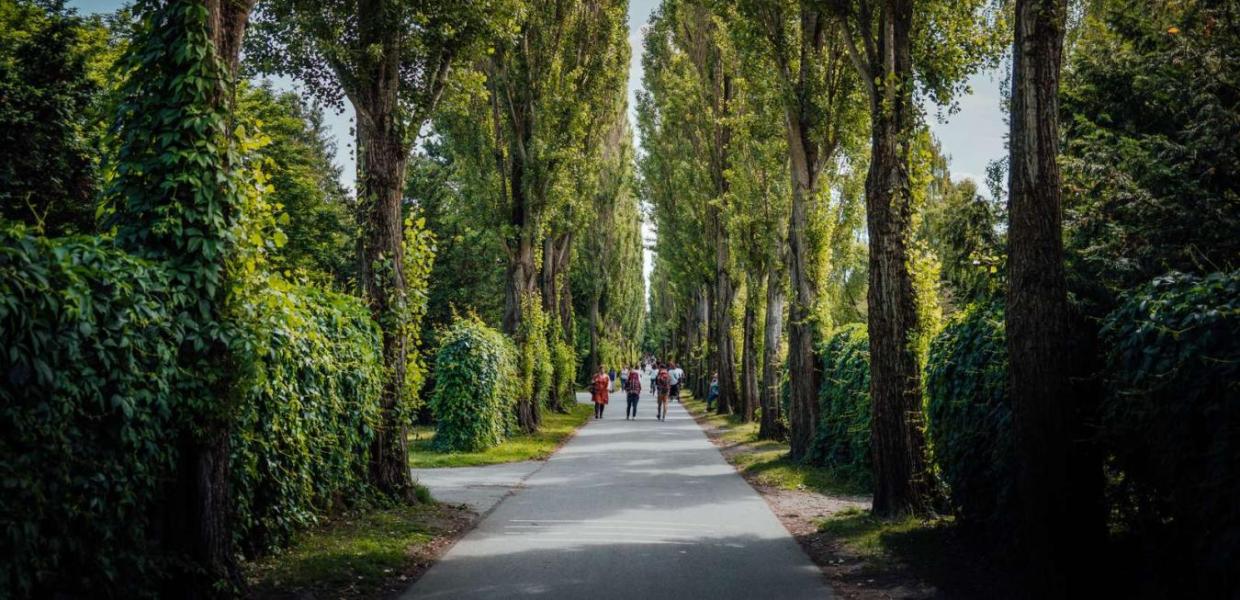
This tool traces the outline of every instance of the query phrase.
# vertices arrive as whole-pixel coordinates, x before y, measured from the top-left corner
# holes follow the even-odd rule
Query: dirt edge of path
[[[919,600],[938,597],[938,591],[911,574],[904,566],[893,562],[877,564],[853,551],[831,535],[818,531],[818,520],[851,508],[868,508],[870,499],[862,497],[829,495],[807,490],[789,490],[763,484],[752,474],[737,465],[736,456],[752,451],[743,443],[728,442],[722,438],[723,430],[713,425],[699,412],[682,403],[687,411],[702,429],[712,444],[718,448],[725,459],[763,498],[776,516],[810,558],[820,569],[836,597],[848,600]]]

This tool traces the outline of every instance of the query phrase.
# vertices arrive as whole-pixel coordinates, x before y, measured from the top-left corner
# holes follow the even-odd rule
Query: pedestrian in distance
[[[712,409],[712,405],[719,395],[719,389],[718,374],[717,372],[713,374],[706,402],[708,411]]]
[[[675,363],[671,363],[670,368],[668,372],[670,380],[670,395],[675,401],[679,402],[680,398],[680,390],[683,378],[684,378],[684,371]]]
[[[657,419],[661,421],[665,421],[668,405],[668,397],[671,387],[671,378],[668,370],[665,364],[660,364],[659,370],[655,378],[655,384],[657,391]]]
[[[609,395],[611,384],[611,379],[600,364],[598,372],[592,381],[592,399],[595,405],[594,414],[594,419],[601,419],[603,416],[604,409],[608,402]]]
[[[632,419],[636,419],[638,402],[640,398],[641,388],[641,374],[637,368],[629,369],[628,379],[626,385],[626,397],[627,401],[626,412],[626,420]]]

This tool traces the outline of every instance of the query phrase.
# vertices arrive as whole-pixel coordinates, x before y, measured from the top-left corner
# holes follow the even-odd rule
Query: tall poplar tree
[[[1008,266],[1008,285],[1005,321],[1009,363],[1009,391],[1013,407],[1018,470],[1019,532],[1029,560],[1030,581],[1044,597],[1059,597],[1068,591],[1062,562],[1055,557],[1066,554],[1073,539],[1070,515],[1071,396],[1068,381],[1068,308],[1062,235],[1062,191],[1058,156],[1059,142],[1058,99],[1067,7],[1065,0],[1017,0],[1015,7],[1015,26],[1010,123]]]
[[[383,421],[370,450],[370,480],[388,495],[412,500],[414,491],[407,458],[406,422],[401,405],[409,356],[408,331],[417,324],[408,322],[404,260],[402,199],[409,153],[440,98],[452,67],[507,26],[510,20],[511,0],[482,0],[474,2],[423,2],[411,0],[348,0],[327,5],[309,0],[274,0],[263,5],[257,25],[259,33],[249,51],[260,69],[297,77],[320,96],[338,104],[343,95],[357,113],[356,134],[358,164],[357,193],[362,228],[358,284],[383,332],[383,356],[389,375],[382,397]]]
[[[176,480],[169,486],[161,538],[168,554],[188,563],[164,592],[170,596],[195,598],[233,595],[244,586],[233,549],[230,437],[235,411],[227,310],[234,291],[229,267],[237,246],[235,232],[243,202],[233,115],[235,84],[240,47],[253,1],[197,0],[147,1],[133,7],[139,22],[134,39],[121,62],[128,76],[120,92],[116,131],[119,147],[109,195],[117,210],[110,218],[120,248],[163,264],[175,275],[178,318],[188,326],[177,363],[201,378],[184,390]]]
[[[847,62],[846,51],[840,36],[835,35],[828,13],[820,3],[801,0],[743,0],[738,8],[753,29],[753,44],[770,58],[781,93],[788,144],[792,197],[788,226],[788,249],[785,255],[792,293],[788,316],[788,372],[791,395],[789,410],[791,454],[794,459],[804,459],[812,445],[818,421],[818,394],[820,373],[815,363],[814,344],[819,335],[818,309],[823,242],[813,223],[826,204],[823,176],[850,131],[855,111],[855,78]]]
[[[918,305],[911,269],[910,245],[913,208],[910,157],[921,115],[913,99],[919,83],[930,99],[945,105],[983,60],[996,54],[997,44],[987,32],[990,21],[985,0],[970,0],[947,5],[929,0],[834,1],[834,27],[839,29],[868,100],[871,125],[870,163],[866,183],[866,208],[869,249],[868,326],[870,350],[873,466],[875,485],[873,511],[882,516],[928,512],[933,486],[928,469],[921,404]]]

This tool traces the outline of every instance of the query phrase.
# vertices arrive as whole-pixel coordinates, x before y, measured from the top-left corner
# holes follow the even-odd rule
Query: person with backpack
[[[719,397],[719,385],[717,372],[712,375],[712,379],[706,401],[707,410],[710,411],[714,402]]]
[[[626,420],[632,419],[636,419],[638,402],[640,397],[641,387],[641,375],[638,369],[635,367],[628,370],[628,377],[626,385],[626,397],[627,401],[626,412]]]
[[[668,405],[668,397],[671,386],[671,379],[666,364],[661,363],[657,374],[655,378],[657,393],[657,409],[656,413],[658,421],[665,421]]]
[[[594,418],[600,420],[603,416],[604,408],[608,402],[611,384],[611,378],[600,364],[597,375],[592,379],[592,399],[595,405]]]

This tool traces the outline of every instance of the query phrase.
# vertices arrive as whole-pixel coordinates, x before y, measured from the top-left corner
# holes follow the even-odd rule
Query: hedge
[[[518,378],[515,347],[508,338],[471,316],[456,319],[442,336],[435,362],[435,383],[429,405],[436,422],[436,433],[432,447],[441,452],[482,450],[500,444],[512,428],[513,404],[518,389],[523,383]]]
[[[162,267],[114,249],[110,241],[84,238],[47,239],[28,235],[24,228],[0,225],[0,338],[6,342],[0,360],[0,544],[0,597],[44,597],[60,592],[97,597],[154,596],[169,558],[158,546],[159,525],[174,476],[178,448],[187,431],[187,399],[201,393],[202,374],[182,371],[177,358],[186,325],[173,317],[183,299],[171,295],[170,276]],[[368,498],[364,468],[382,380],[378,332],[363,305],[355,299],[270,279],[242,298],[229,325],[235,362],[241,369],[235,389],[240,410],[232,422],[232,469],[237,548],[252,553],[279,546],[296,530],[332,508],[336,498]]]
[[[379,405],[384,375],[379,330],[361,300],[306,286],[291,285],[271,276],[243,300],[240,316],[248,335],[239,338],[234,351],[247,370],[240,384],[241,410],[233,429],[232,472],[236,507],[236,540],[250,555],[284,545],[295,531],[316,522],[316,517],[337,507],[337,498],[363,500],[371,497],[366,475],[369,446],[379,422]]]
[[[820,350],[823,363],[823,374],[819,397],[819,418],[814,445],[809,455],[812,462],[830,467],[838,475],[867,489],[872,486],[870,443],[871,405],[870,398],[869,343],[865,327],[859,323],[838,328]]]
[[[1240,570],[1240,271],[1199,276],[1170,273],[1129,294],[1120,307],[1106,318],[1102,328],[1108,389],[1103,408],[1104,435],[1136,511],[1137,526],[1169,527],[1178,532],[1194,559],[1221,587]]]
[[[0,227],[0,339],[5,340],[0,365],[0,514],[3,555],[0,559],[0,597],[46,595],[49,584],[60,590],[102,595],[104,590],[157,579],[161,566],[148,540],[159,508],[155,501],[175,462],[174,420],[185,381],[176,360],[181,329],[168,312],[169,275],[157,266],[113,249],[110,243],[88,238],[49,239],[32,237],[19,227]]]
[[[925,372],[927,407],[927,433],[934,461],[954,511],[963,521],[985,531],[1008,531],[1015,500],[1015,466],[1012,410],[1007,392],[1007,352],[1005,343],[1003,309],[998,305],[974,305],[961,312],[932,340]]]

